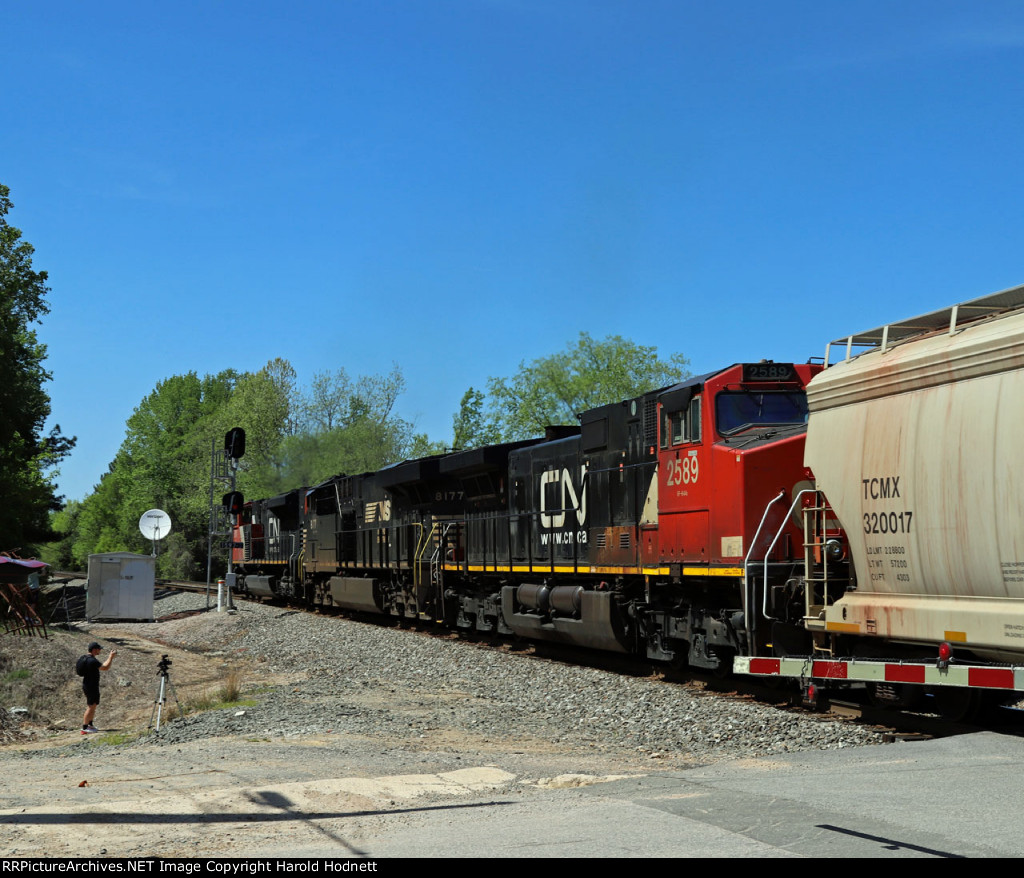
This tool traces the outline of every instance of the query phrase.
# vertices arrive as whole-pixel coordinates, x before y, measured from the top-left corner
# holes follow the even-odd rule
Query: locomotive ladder
[[[435,544],[430,560],[430,574],[431,582],[440,593],[442,575],[442,557],[444,549],[447,544],[448,534],[455,522],[449,522],[444,525],[440,537]]]
[[[420,594],[420,587],[423,583],[423,568],[428,564],[430,584],[433,588],[433,597],[435,608],[434,617],[439,609],[442,617],[439,621],[444,622],[444,600],[441,592],[442,582],[442,554],[446,545],[449,531],[458,522],[450,521],[444,523],[434,520],[428,532],[422,524],[416,524],[420,531],[420,537],[414,551],[414,561],[412,565],[413,585],[418,601]],[[423,560],[430,549],[429,560]]]
[[[421,570],[423,558],[432,542],[432,538],[437,530],[438,524],[434,521],[429,531],[425,531],[423,524],[416,524],[420,531],[420,537],[417,544],[414,555],[413,572],[413,586],[418,589],[422,582],[422,574]],[[433,556],[430,561],[431,567],[431,581],[433,581]]]

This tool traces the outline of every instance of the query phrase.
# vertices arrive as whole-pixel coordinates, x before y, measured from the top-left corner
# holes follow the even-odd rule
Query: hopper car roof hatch
[[[914,337],[947,329],[951,336],[964,324],[1024,307],[1024,286],[1017,286],[995,293],[980,297],[906,320],[889,323],[875,329],[842,337],[831,342],[826,346],[825,365],[830,365],[830,354],[833,347],[845,348],[845,359],[876,349],[886,350],[892,345]]]

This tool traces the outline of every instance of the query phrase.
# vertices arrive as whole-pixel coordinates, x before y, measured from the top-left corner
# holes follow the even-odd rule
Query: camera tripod
[[[68,601],[67,592],[67,580],[62,585],[60,598],[53,607],[47,624],[51,626],[54,624],[54,620],[59,614],[63,616],[64,620],[62,624],[68,631],[72,630],[71,617],[71,612]]]
[[[180,709],[180,704],[174,687],[170,680],[169,671],[172,662],[165,653],[158,664],[159,674],[159,682],[155,701],[148,728],[153,728],[154,717],[156,721],[155,729],[159,732],[162,712],[167,700],[168,691],[174,697],[175,705]]]

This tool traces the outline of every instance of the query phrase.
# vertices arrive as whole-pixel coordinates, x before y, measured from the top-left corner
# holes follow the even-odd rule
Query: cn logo
[[[565,525],[567,511],[575,510],[578,525],[583,526],[586,519],[586,465],[580,467],[580,480],[581,488],[578,495],[568,468],[553,468],[542,472],[540,480],[540,521],[542,527],[559,529]],[[557,486],[549,489],[548,485]]]

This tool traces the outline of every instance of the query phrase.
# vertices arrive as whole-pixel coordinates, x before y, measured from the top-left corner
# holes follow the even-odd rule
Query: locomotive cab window
[[[757,392],[743,390],[739,391],[723,391],[716,396],[715,409],[718,432],[725,436],[758,426],[781,426],[802,425],[807,422],[808,412],[806,394],[802,392],[788,391]]]
[[[700,422],[700,397],[693,397],[686,409],[675,412],[663,410],[662,415],[661,448],[667,448],[669,444],[674,445],[691,442],[699,442],[701,437]]]

